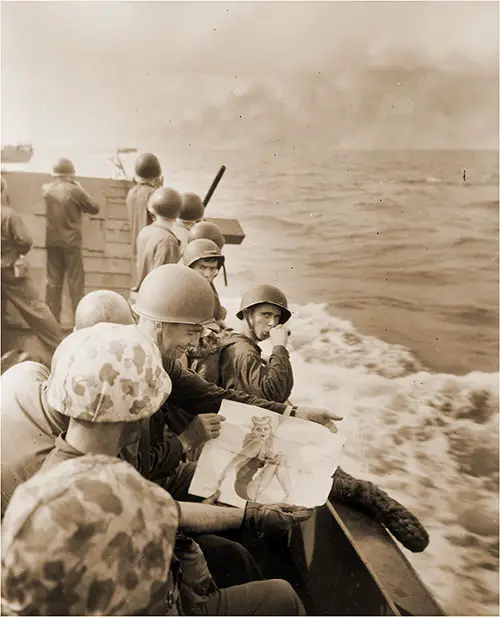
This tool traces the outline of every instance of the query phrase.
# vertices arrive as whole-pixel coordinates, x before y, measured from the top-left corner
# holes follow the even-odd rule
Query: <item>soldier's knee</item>
[[[272,600],[273,604],[275,604],[274,609],[276,609],[280,612],[273,612],[273,614],[280,615],[306,615],[304,608],[297,594],[292,587],[287,581],[280,579],[273,579],[267,582],[269,583],[269,596]]]

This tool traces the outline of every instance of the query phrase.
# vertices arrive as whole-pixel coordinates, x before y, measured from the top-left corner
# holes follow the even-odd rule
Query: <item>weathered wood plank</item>
[[[107,255],[100,255],[84,252],[83,257],[84,268],[85,272],[112,273],[116,272],[123,274],[130,272],[130,259],[127,255],[123,256],[114,251],[114,252]],[[45,280],[46,264],[46,253],[45,249],[35,248],[27,255],[27,260],[33,273],[36,272],[37,278],[41,277]],[[120,247],[120,251],[123,245],[117,244],[106,247],[109,250],[113,250],[113,247]]]
[[[106,229],[106,243],[120,243],[125,244],[130,247],[131,244],[131,236],[130,225],[128,221],[122,220],[112,219],[108,219]]]
[[[126,259],[130,265],[131,257],[131,250],[130,243],[116,242],[106,242],[106,249],[105,256],[111,258],[117,258]]]
[[[130,271],[130,259],[113,256],[84,256],[84,268],[86,275],[92,273],[128,274]]]
[[[124,202],[121,203],[117,202],[108,202],[107,207],[107,216],[108,220],[111,219],[116,219],[122,221],[128,221],[128,214],[126,206]]]
[[[101,211],[97,217],[84,216],[82,225],[84,266],[86,274],[85,293],[95,289],[112,289],[128,298],[131,281],[130,227],[125,201],[128,190],[134,185],[130,181],[83,177],[78,177],[78,181],[100,205]],[[46,253],[45,249],[46,217],[45,205],[41,193],[42,185],[54,180],[50,174],[3,170],[2,174],[7,178],[9,196],[13,207],[21,213],[34,241],[34,246],[27,257],[31,270],[32,276],[39,291],[40,297],[45,298],[46,279]],[[240,244],[245,236],[237,220],[208,218],[219,226],[228,244]],[[63,290],[62,323],[64,328],[72,328],[73,318],[66,281]],[[26,327],[13,307],[9,307],[7,321]]]
[[[42,186],[54,180],[53,175],[29,172],[17,172],[1,171],[8,183],[9,198],[13,207],[20,212],[25,212],[35,214],[45,214],[46,208],[42,196]],[[123,196],[123,202],[128,191],[129,183],[124,181],[122,186],[108,188],[108,183],[114,181],[97,178],[76,177],[76,179],[82,186],[101,207],[100,216],[104,218],[108,216],[107,212],[106,195],[109,189],[111,198]]]
[[[130,287],[130,274],[106,272],[86,272],[86,285],[102,289],[120,289],[125,290]]]

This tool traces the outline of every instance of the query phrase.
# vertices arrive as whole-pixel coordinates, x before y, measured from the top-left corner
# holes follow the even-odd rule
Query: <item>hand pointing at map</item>
[[[337,429],[335,422],[343,420],[343,417],[335,414],[329,410],[318,408],[299,407],[296,408],[295,417],[314,422],[326,426],[331,432],[336,433]]]

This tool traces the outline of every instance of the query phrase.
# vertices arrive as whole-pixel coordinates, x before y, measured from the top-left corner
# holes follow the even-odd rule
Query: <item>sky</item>
[[[340,79],[374,65],[426,66],[448,72],[488,73],[498,78],[498,2],[255,2],[71,2],[1,2],[1,71],[2,143],[24,140],[57,146],[77,142],[83,146],[131,145],[167,126],[198,115],[209,105],[224,106],[230,96],[262,81],[276,84],[308,74],[328,74]]]

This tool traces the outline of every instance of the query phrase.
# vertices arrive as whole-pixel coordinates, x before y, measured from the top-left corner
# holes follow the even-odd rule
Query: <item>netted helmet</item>
[[[159,409],[170,393],[172,386],[170,378],[163,367],[161,353],[151,338],[134,325],[101,323],[73,332],[59,345],[53,357],[51,372],[47,385],[47,401],[53,409],[66,416],[91,422],[131,422],[150,417]]]
[[[89,455],[75,458],[41,471],[16,489],[6,511],[2,526],[2,613],[10,615],[137,615],[160,614],[153,610],[166,596],[170,565],[179,519],[177,505],[167,491],[143,478],[130,464],[117,458],[100,455]]]

